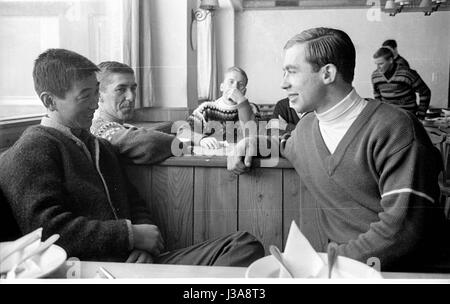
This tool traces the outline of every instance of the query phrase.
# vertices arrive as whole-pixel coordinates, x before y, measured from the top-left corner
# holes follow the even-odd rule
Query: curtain
[[[132,67],[135,71],[136,81],[138,85],[136,103],[136,108],[151,107],[154,103],[153,82],[151,52],[151,18],[150,14],[151,10],[151,1],[145,0],[123,0],[124,7],[123,34],[123,58],[124,62]]]
[[[197,22],[197,61],[198,93],[199,101],[209,100],[213,100],[217,99],[217,69],[216,46],[214,31],[214,19],[211,13],[208,12],[205,19]],[[205,14],[207,11],[203,11]]]

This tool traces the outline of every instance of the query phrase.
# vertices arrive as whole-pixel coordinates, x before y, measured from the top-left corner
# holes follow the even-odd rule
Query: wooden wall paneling
[[[237,189],[238,177],[224,168],[195,167],[194,195],[194,243],[204,241],[213,238],[237,231]]]
[[[301,220],[300,205],[300,192],[299,177],[295,169],[283,169],[283,238],[282,236],[283,244],[283,251],[286,242],[292,220],[295,220],[296,224],[299,225]]]
[[[152,173],[151,212],[156,215],[159,220],[162,224],[160,226],[162,234],[166,242],[166,249],[171,250],[185,247],[193,244],[193,178],[194,168],[190,167],[179,167],[153,166]]]
[[[238,222],[239,230],[243,230],[248,231],[254,235],[262,242],[267,253],[270,245],[275,245],[281,248],[282,242],[282,171],[278,169],[256,168],[249,172],[239,177],[239,217]]]

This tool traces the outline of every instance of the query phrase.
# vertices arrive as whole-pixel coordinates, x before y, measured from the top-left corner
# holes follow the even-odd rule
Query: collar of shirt
[[[88,158],[92,160],[88,149],[85,143],[77,136],[82,136],[83,130],[75,130],[63,125],[47,116],[44,116],[41,121],[41,125],[47,127],[53,128],[59,131],[71,139],[79,146],[82,148],[88,157]],[[84,132],[88,133],[88,130]]]
[[[337,104],[330,109],[322,113],[315,113],[317,118],[321,124],[333,124],[338,123],[344,120],[348,120],[352,118],[355,114],[355,110],[360,104],[363,99],[359,95],[353,87],[352,91]],[[360,114],[358,111],[356,115]]]

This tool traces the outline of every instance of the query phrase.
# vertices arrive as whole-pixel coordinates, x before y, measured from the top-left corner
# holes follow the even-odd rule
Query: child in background
[[[218,100],[204,102],[188,117],[187,121],[189,122],[190,130],[185,127],[180,128],[178,138],[191,138],[191,130],[195,131],[192,140],[193,144],[206,148],[213,149],[217,149],[222,146],[221,141],[226,139],[226,135],[225,128],[226,122],[235,122],[239,121],[241,126],[247,122],[252,120],[256,120],[259,116],[259,108],[254,104],[249,102],[246,96],[246,88],[248,81],[245,71],[238,67],[232,67],[227,69],[224,75],[224,79],[220,86],[220,90],[223,94]],[[222,130],[217,129],[220,124]]]

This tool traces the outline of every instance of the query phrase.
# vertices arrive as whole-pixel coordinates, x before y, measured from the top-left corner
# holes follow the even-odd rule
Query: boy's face
[[[99,85],[95,74],[92,75],[82,80],[74,82],[71,89],[67,91],[64,98],[53,96],[55,109],[52,114],[60,124],[73,129],[83,129],[88,130],[91,126],[94,113],[98,107]]]
[[[246,92],[246,84],[244,76],[240,73],[236,71],[231,71],[229,72],[228,72],[224,75],[225,77],[223,81],[220,86],[220,90],[223,94],[232,89],[236,89],[240,91],[244,96]]]
[[[134,74],[112,73],[107,79],[109,83],[105,87],[105,88],[100,94],[100,101],[102,104],[102,109],[119,120],[125,121],[131,119],[133,115],[135,104],[137,83],[136,85]]]
[[[393,64],[393,60],[392,58],[386,59],[384,57],[374,58],[374,62],[377,67],[378,71],[384,74],[385,73],[389,71],[392,68]]]

